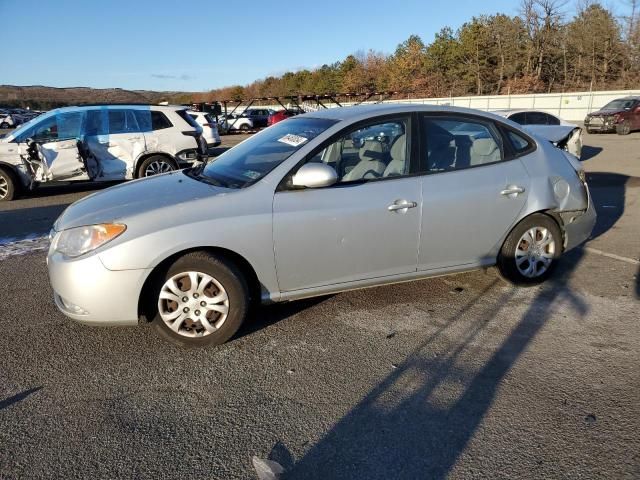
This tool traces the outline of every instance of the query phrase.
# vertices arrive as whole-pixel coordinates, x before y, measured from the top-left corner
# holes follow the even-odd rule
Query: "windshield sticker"
[[[252,179],[255,180],[260,178],[261,174],[260,172],[248,170],[244,172],[244,176]]]
[[[298,135],[292,134],[288,134],[277,140],[279,141],[278,142],[284,143],[291,146],[296,147],[297,147],[307,141],[307,138]]]

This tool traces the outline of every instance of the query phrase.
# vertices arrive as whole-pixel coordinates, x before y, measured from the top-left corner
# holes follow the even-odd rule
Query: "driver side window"
[[[338,177],[338,183],[372,180],[407,175],[409,171],[409,123],[407,119],[384,120],[374,124],[363,126],[349,132],[327,146],[309,159],[307,163],[324,163],[334,168]]]

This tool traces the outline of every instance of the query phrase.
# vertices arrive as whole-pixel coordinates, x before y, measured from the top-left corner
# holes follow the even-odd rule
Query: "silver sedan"
[[[575,157],[524,131],[519,125],[493,114],[459,108],[389,104],[330,109],[293,117],[262,131],[205,165],[109,188],[72,204],[55,223],[47,261],[56,304],[61,311],[74,320],[93,325],[132,325],[151,320],[162,335],[175,342],[193,346],[224,343],[239,329],[252,302],[280,302],[497,265],[504,279],[519,285],[535,285],[547,279],[562,253],[587,240],[597,219],[582,169]]]

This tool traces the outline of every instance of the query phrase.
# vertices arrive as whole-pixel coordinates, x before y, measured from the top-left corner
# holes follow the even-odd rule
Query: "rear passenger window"
[[[132,133],[140,131],[135,117],[132,111],[128,110],[108,110],[109,134]]]
[[[501,142],[492,125],[488,122],[464,118],[425,116],[423,120],[423,131],[426,137],[426,169],[430,172],[436,172],[456,170],[499,162],[503,159]]]
[[[167,128],[171,128],[173,126],[167,117],[162,112],[158,111],[151,111],[151,122],[152,130],[158,130]]]
[[[511,115],[509,118],[509,120],[522,125],[526,125],[527,123],[526,113],[525,112],[522,112]]]
[[[507,136],[514,150],[517,154],[523,153],[532,148],[533,146],[527,139],[519,135],[512,131],[507,130]]]

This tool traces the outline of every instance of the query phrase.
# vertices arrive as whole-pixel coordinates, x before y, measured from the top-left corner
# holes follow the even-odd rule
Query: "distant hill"
[[[93,103],[155,103],[166,101],[177,103],[188,103],[193,94],[189,92],[167,92],[136,90],[127,90],[118,88],[98,89],[83,87],[70,87],[62,88],[42,86],[22,86],[0,85],[0,106],[19,107],[29,107],[36,110],[41,109],[46,110],[63,106]]]

